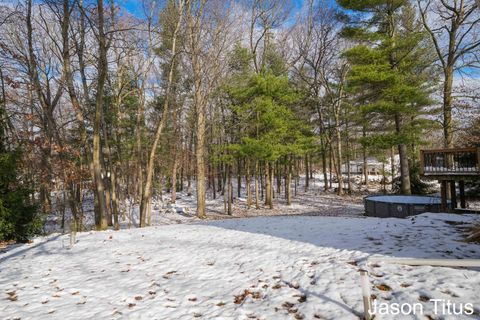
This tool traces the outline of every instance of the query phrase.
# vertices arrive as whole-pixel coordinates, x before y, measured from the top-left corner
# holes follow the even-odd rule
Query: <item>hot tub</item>
[[[369,196],[364,199],[365,207],[365,216],[384,217],[391,217],[404,218],[408,216],[420,214],[426,212],[441,212],[441,199],[436,197],[424,196],[386,195],[382,195],[378,196]]]

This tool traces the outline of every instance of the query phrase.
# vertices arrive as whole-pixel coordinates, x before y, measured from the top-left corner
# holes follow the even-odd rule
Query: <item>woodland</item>
[[[86,216],[92,214],[95,229],[120,228],[126,200],[138,207],[138,227],[151,225],[153,199],[168,195],[168,202],[175,204],[179,193],[195,196],[195,215],[200,219],[208,218],[208,200],[223,198],[225,215],[231,215],[238,199],[244,197],[248,210],[275,209],[280,199],[290,206],[299,188],[309,190],[312,178],[321,181],[323,190],[344,197],[357,191],[349,163],[357,159],[364,164],[359,184],[368,185],[367,159],[373,157],[386,164],[399,162],[383,172],[379,191],[404,194],[420,194],[426,192],[418,172],[419,149],[476,146],[480,145],[480,10],[475,0],[296,0],[145,0],[141,1],[39,0],[2,1],[0,10],[0,240],[24,240],[41,231],[45,218],[63,209],[62,226],[79,231],[88,229]],[[93,212],[86,212],[84,204],[92,199]]]

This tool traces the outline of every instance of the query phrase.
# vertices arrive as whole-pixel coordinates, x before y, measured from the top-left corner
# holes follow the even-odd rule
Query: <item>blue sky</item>
[[[142,1],[130,0],[118,0],[118,4],[123,7],[129,12],[134,15],[138,17],[142,17],[144,14],[143,12]],[[304,2],[304,0],[292,0],[292,1],[296,11],[297,10],[301,8]],[[331,2],[336,2],[333,0],[331,0]]]

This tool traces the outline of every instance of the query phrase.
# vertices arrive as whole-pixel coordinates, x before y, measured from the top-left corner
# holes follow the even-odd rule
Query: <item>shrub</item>
[[[18,176],[17,169],[20,157],[20,151],[15,151],[11,152],[5,152],[0,154],[0,241],[11,240],[22,242],[28,241],[29,237],[40,232],[41,228],[41,222],[40,218],[37,214],[37,206],[31,203],[29,199],[29,190],[23,186]]]

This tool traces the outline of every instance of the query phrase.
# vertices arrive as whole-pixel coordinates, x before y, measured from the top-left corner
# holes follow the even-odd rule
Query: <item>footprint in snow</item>
[[[156,296],[156,291],[151,290],[149,292],[148,290],[148,294],[152,297],[150,298],[154,298],[155,294]]]

